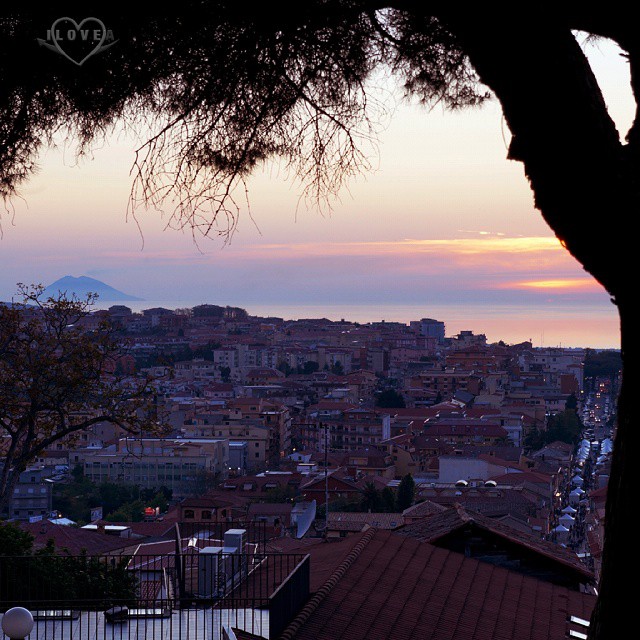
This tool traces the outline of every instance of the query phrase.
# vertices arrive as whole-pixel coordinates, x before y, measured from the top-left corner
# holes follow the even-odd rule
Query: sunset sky
[[[194,245],[190,234],[164,229],[167,219],[155,211],[138,211],[138,224],[126,215],[134,141],[123,135],[113,137],[89,158],[76,163],[73,144],[43,154],[40,173],[24,187],[13,211],[3,212],[0,246],[0,299],[11,299],[17,282],[48,284],[65,275],[88,275],[155,304],[181,306],[203,302],[244,306],[250,313],[343,317],[360,321],[401,320],[435,317],[446,323],[448,336],[463,329],[485,332],[490,340],[533,340],[534,345],[619,347],[618,317],[604,290],[564,251],[536,209],[520,164],[506,160],[509,133],[495,101],[479,109],[450,113],[404,103],[396,92],[395,112],[380,138],[379,157],[371,159],[377,169],[356,180],[339,195],[329,216],[299,203],[300,186],[285,179],[278,164],[268,166],[249,181],[250,214],[242,212],[236,233],[226,246],[217,238]],[[624,135],[633,117],[626,61],[604,40],[588,50],[614,119]]]

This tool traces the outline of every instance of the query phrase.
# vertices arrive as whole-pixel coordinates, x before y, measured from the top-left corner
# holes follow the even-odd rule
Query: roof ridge
[[[363,536],[333,573],[284,630],[279,639],[280,640],[292,640],[297,632],[315,611],[359,556],[369,543],[377,531],[375,528],[370,528]]]

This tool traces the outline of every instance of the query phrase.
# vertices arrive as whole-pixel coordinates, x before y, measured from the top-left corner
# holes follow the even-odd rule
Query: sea
[[[126,302],[99,302],[95,308],[107,308],[115,304],[124,304],[136,312],[155,307],[162,307],[170,309],[191,308],[200,304],[211,304],[242,307],[252,316],[277,317],[287,320],[296,320],[308,318],[325,318],[336,321],[345,320],[364,324],[374,322],[398,322],[406,324],[413,320],[432,318],[445,323],[446,335],[452,337],[463,331],[469,330],[476,334],[485,334],[489,342],[503,341],[508,344],[516,344],[525,341],[531,341],[534,347],[553,347],[607,349],[620,349],[619,321],[617,311],[613,304],[558,303],[534,306],[513,304],[445,304],[403,305],[382,303],[376,304],[244,304],[240,301],[202,300],[145,300]]]

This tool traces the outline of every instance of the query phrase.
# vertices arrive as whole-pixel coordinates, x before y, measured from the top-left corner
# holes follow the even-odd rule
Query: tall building
[[[424,318],[418,321],[414,321],[410,322],[410,327],[415,330],[418,331],[421,336],[436,338],[438,344],[442,344],[444,342],[445,334],[445,324],[444,322],[429,318]]]

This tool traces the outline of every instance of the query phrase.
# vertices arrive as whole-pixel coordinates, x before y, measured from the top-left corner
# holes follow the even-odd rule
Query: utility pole
[[[324,449],[325,457],[324,455],[325,477],[325,539],[328,539],[328,530],[329,500],[328,477],[328,427],[326,423],[324,426]]]

